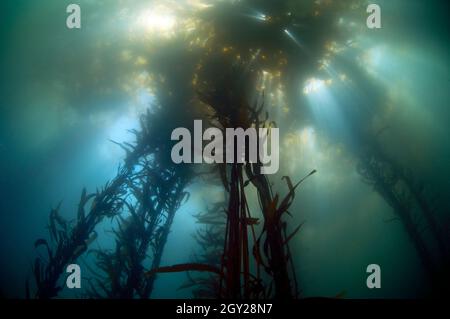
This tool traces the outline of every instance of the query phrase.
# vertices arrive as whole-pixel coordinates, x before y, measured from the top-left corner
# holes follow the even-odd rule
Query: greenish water
[[[299,19],[311,10],[312,1],[237,1],[232,5],[225,1],[211,1],[211,7],[202,6],[200,1],[79,1],[82,12],[82,29],[73,31],[66,28],[66,3],[59,1],[4,1],[0,10],[0,195],[0,290],[4,297],[25,297],[25,279],[31,275],[35,239],[45,236],[49,210],[61,200],[65,218],[73,218],[81,189],[85,187],[93,191],[115,175],[117,166],[123,158],[123,151],[108,140],[131,141],[133,136],[127,131],[139,127],[139,115],[152,108],[171,90],[178,98],[180,108],[190,107],[195,90],[188,86],[193,79],[189,70],[199,63],[210,45],[233,43],[234,50],[270,52],[284,51],[289,58],[289,66],[278,76],[278,62],[255,62],[253,67],[267,73],[258,80],[265,90],[266,108],[281,131],[280,172],[270,177],[276,191],[286,192],[281,176],[288,175],[296,182],[313,169],[319,171],[299,188],[291,209],[290,227],[305,222],[300,232],[290,242],[302,296],[335,296],[342,293],[348,298],[412,298],[429,296],[431,285],[409,236],[386,199],[362,178],[357,169],[364,149],[378,145],[388,157],[410,170],[415,178],[426,185],[426,197],[432,201],[438,226],[443,234],[448,254],[450,218],[449,199],[450,185],[449,100],[450,67],[448,1],[381,1],[383,28],[369,31],[365,26],[366,10],[341,10],[343,21],[331,17],[320,25],[295,26],[292,22],[269,28],[256,18],[259,14],[274,15],[290,12]],[[225,189],[196,180],[189,188],[192,198],[177,213],[162,260],[163,265],[187,262],[200,248],[192,236],[199,226],[191,215],[224,198]],[[181,273],[158,276],[153,296],[157,298],[190,298],[190,290],[176,290],[187,275]],[[382,288],[370,290],[366,285],[366,266],[373,263],[380,264],[382,272]],[[110,233],[111,225],[105,221],[100,226],[94,247],[111,247],[114,243]],[[341,27],[345,49],[328,57],[326,48],[338,34]],[[439,249],[429,230],[424,228],[423,237],[438,264]],[[147,22],[147,9],[163,7],[160,20]],[[169,117],[162,120],[170,127],[174,121]],[[64,290],[61,297],[73,296],[72,292]],[[320,69],[320,60],[326,60],[326,68]],[[214,34],[208,31],[211,24],[216,27]],[[417,223],[424,223],[418,212]],[[295,39],[285,35],[289,29]],[[257,209],[256,197],[254,202],[250,208]]]

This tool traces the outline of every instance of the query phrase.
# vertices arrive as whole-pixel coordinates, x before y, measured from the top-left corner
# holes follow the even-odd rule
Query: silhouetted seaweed
[[[289,178],[285,178],[288,184],[289,192],[278,205],[279,195],[273,196],[271,187],[266,176],[261,174],[261,162],[240,164],[235,159],[235,163],[217,164],[223,185],[228,193],[227,216],[224,245],[219,273],[208,264],[203,262],[203,271],[207,271],[220,274],[220,280],[217,295],[222,298],[267,298],[271,296],[271,284],[265,285],[260,270],[262,266],[268,275],[272,278],[275,286],[274,297],[287,299],[297,297],[297,285],[295,275],[292,280],[289,273],[294,271],[288,245],[291,238],[301,228],[299,227],[290,235],[286,235],[286,224],[282,219],[292,203],[295,195],[295,190],[302,181],[293,186]],[[246,91],[240,84],[250,82],[251,74],[246,71],[245,64],[234,65],[226,72],[215,78],[215,83],[208,83],[208,89],[203,91],[199,89],[198,96],[201,102],[210,107],[210,120],[211,124],[222,130],[226,128],[249,128],[272,127],[276,124],[269,121],[267,111],[263,117],[264,104],[250,106],[247,102]],[[263,232],[257,238],[255,227],[259,220],[251,216],[245,189],[250,183],[256,188],[264,221]],[[192,271],[199,270],[199,264],[183,264],[170,267],[171,271]],[[250,247],[253,241],[253,255],[256,275],[252,274],[250,261],[251,257]],[[147,273],[152,274],[161,271],[166,271],[166,268],[153,268]],[[206,222],[212,222],[206,215],[199,215],[200,219]],[[294,289],[290,283],[295,280]],[[307,177],[315,173],[314,169]],[[259,249],[262,241],[263,250]]]
[[[416,250],[424,268],[429,275],[435,292],[439,295],[445,294],[449,294],[448,286],[450,282],[450,277],[448,269],[449,261],[449,254],[446,242],[436,222],[434,211],[425,196],[421,183],[416,182],[412,172],[384,154],[377,145],[372,144],[360,156],[357,168],[358,173],[362,176],[365,182],[371,185],[386,201],[391,206],[396,217],[392,220],[399,220],[404,227]],[[440,264],[436,261],[427,243],[423,233],[424,229],[428,229],[438,244],[439,251],[441,259]],[[425,217],[420,219],[417,217]]]
[[[194,236],[200,248],[200,254],[196,253],[193,258],[195,263],[210,265],[220,270],[225,237],[226,216],[225,202],[217,202],[212,205],[204,212],[193,215],[196,219],[198,224],[202,224],[204,226],[197,230]],[[192,293],[195,298],[216,298],[220,297],[219,292],[221,273],[216,273],[210,272],[200,276],[196,276],[188,274],[188,281],[183,284],[179,289],[192,288]]]
[[[115,217],[119,218],[118,229],[113,231],[116,237],[116,246],[114,251],[95,250],[98,261],[98,266],[103,274],[94,273],[94,278],[90,278],[90,295],[94,297],[129,298],[137,297],[146,298],[150,295],[156,276],[152,276],[143,281],[143,262],[148,258],[148,251],[152,250],[152,266],[158,267],[175,213],[189,194],[184,191],[191,178],[191,171],[182,165],[178,165],[165,161],[162,155],[170,146],[166,139],[153,139],[159,128],[154,126],[155,114],[148,112],[140,118],[141,126],[140,130],[132,130],[137,140],[133,143],[118,143],[126,152],[124,166],[119,168],[117,176],[100,191],[89,195],[83,190],[79,205],[77,221],[73,225],[61,218],[58,212],[59,207],[50,213],[50,235],[55,247],[55,253],[45,239],[37,240],[35,246],[46,246],[48,251],[48,261],[44,263],[40,257],[36,258],[33,269],[37,287],[36,298],[54,298],[62,288],[58,283],[66,265],[74,261],[87,250],[87,246],[95,238],[91,237],[97,224],[105,217]],[[92,202],[89,212],[85,213],[86,202]]]
[[[153,124],[156,115],[148,112],[141,119],[141,129],[132,131],[137,138],[134,144],[118,144],[126,151],[127,159],[131,158],[135,161],[134,170],[127,176],[126,183],[128,191],[123,212],[118,218],[118,225],[114,232],[116,245],[113,251],[98,250],[94,251],[98,261],[97,266],[100,270],[90,282],[90,295],[99,298],[119,298],[123,299],[138,298],[149,298],[152,292],[156,275],[144,276],[145,263],[150,262],[153,268],[158,268],[175,214],[183,203],[189,198],[189,194],[185,190],[192,177],[190,170],[183,166],[164,161],[160,153],[168,147],[167,140],[160,140],[152,138],[156,132]]]
[[[223,267],[225,275],[224,284],[227,297],[237,298],[241,297],[241,263],[244,280],[243,298],[248,298],[252,294],[250,287],[255,279],[259,287],[262,283],[259,267],[263,266],[267,273],[273,277],[276,298],[291,298],[298,294],[292,290],[288,264],[292,261],[288,252],[288,241],[283,230],[285,227],[282,221],[282,217],[288,210],[295,196],[295,189],[300,183],[294,186],[286,176],[289,192],[278,206],[279,195],[273,195],[271,187],[265,175],[261,174],[261,162],[256,163],[219,165],[224,186],[229,192],[229,200],[226,242]],[[212,120],[218,122],[221,128],[232,127],[240,127],[244,129],[251,127],[258,129],[262,127],[272,128],[275,124],[269,121],[267,111],[262,118],[264,104],[250,106],[246,101],[246,92],[238,85],[243,81],[250,81],[251,74],[249,74],[238,65],[232,69],[230,73],[224,74],[219,80],[217,85],[220,89],[200,93],[200,99],[214,110]],[[250,214],[246,197],[245,187],[250,183],[256,188],[264,221],[263,230],[259,237],[253,239],[254,243],[253,253],[256,263],[256,276],[250,275],[249,262],[249,243],[247,227],[251,227],[252,236],[255,237],[254,220]],[[264,235],[263,252],[261,254],[259,245]],[[244,172],[243,168],[248,179],[244,182]],[[267,264],[262,260],[264,254]],[[241,247],[241,251],[236,247]],[[290,271],[294,271],[293,266]]]
[[[36,248],[44,246],[47,252],[47,258],[46,260],[41,257],[36,257],[33,267],[33,273],[36,286],[36,290],[34,297],[44,299],[55,297],[62,288],[59,284],[61,277],[64,272],[67,265],[76,261],[78,257],[86,251],[89,245],[96,238],[95,228],[100,221],[105,217],[112,218],[119,212],[122,207],[123,203],[121,196],[125,192],[124,187],[124,183],[127,170],[123,168],[119,168],[118,176],[113,180],[105,185],[104,188],[92,194],[87,194],[86,189],[83,189],[78,207],[77,219],[74,221],[67,221],[60,216],[60,204],[54,209],[52,209],[49,218],[49,223],[50,243],[45,239],[38,239],[35,243]],[[27,293],[30,297],[29,286],[27,282]]]

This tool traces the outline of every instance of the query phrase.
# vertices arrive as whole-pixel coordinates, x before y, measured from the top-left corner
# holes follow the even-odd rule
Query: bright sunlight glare
[[[168,32],[173,30],[176,24],[176,19],[174,15],[166,9],[161,7],[156,7],[156,8],[148,10],[144,12],[140,15],[138,19],[138,23],[144,27],[147,31],[156,32]]]
[[[320,91],[325,85],[326,84],[324,80],[316,79],[317,78],[314,78],[307,80],[306,84],[303,89],[303,93],[306,95]]]

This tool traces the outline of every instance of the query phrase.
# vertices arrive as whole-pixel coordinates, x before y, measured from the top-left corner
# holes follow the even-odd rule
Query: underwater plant
[[[193,217],[205,227],[195,234],[202,253],[185,264],[161,266],[161,261],[176,213],[189,197],[186,189],[199,173],[187,165],[175,165],[170,158],[170,131],[176,127],[185,127],[197,118],[207,119],[209,125],[220,130],[228,128],[279,128],[273,119],[287,123],[287,131],[316,119],[298,102],[300,85],[319,69],[329,80],[314,81],[303,93],[310,93],[322,85],[350,75],[353,83],[364,88],[364,97],[373,102],[373,107],[360,107],[365,102],[359,100],[344,108],[342,115],[349,121],[337,130],[350,132],[350,136],[362,137],[358,143],[363,149],[350,149],[358,164],[357,171],[393,209],[396,219],[402,222],[424,266],[439,289],[447,287],[449,258],[448,235],[440,229],[435,210],[417,176],[403,164],[390,159],[376,142],[376,135],[366,133],[382,95],[356,66],[353,56],[343,56],[344,48],[360,49],[357,45],[356,27],[337,27],[345,21],[351,20],[365,2],[357,0],[311,1],[250,1],[219,3],[215,7],[193,14],[181,37],[159,42],[157,47],[151,40],[144,48],[125,50],[119,55],[132,66],[131,78],[153,93],[156,101],[140,119],[140,130],[131,130],[135,137],[134,143],[115,143],[125,151],[124,165],[114,179],[101,190],[89,195],[83,190],[77,219],[69,222],[61,218],[58,207],[50,213],[50,241],[38,239],[34,246],[47,249],[47,257],[37,257],[33,269],[37,290],[32,296],[39,298],[52,298],[60,294],[64,267],[86,253],[96,236],[96,226],[106,217],[111,219],[114,248],[90,250],[97,262],[90,270],[88,298],[150,298],[158,273],[187,271],[189,280],[180,288],[191,288],[195,298],[291,299],[299,297],[299,285],[290,248],[291,241],[300,231],[303,224],[292,225],[287,218],[300,213],[290,211],[300,184],[316,170],[294,184],[289,176],[269,178],[261,172],[261,162],[216,164],[211,175],[220,180],[226,200]],[[424,234],[426,227],[433,236],[441,256],[440,266]],[[345,74],[328,67],[334,54],[343,60]],[[275,191],[273,184],[275,178],[283,180],[287,189],[284,196]],[[248,5],[265,13],[248,13]],[[343,91],[332,97],[337,99],[350,92]],[[446,275],[443,283],[437,282],[440,274]],[[332,139],[336,132],[323,130]],[[127,83],[123,87],[133,91]]]
[[[159,266],[170,229],[175,215],[184,200],[188,199],[188,193],[184,191],[187,181],[176,174],[178,167],[163,167],[147,159],[142,159],[139,165],[141,169],[128,178],[127,183],[130,193],[125,202],[126,211],[119,218],[118,227],[114,230],[116,246],[113,251],[97,250],[93,251],[97,258],[97,267],[100,271],[95,271],[96,276],[90,282],[91,286],[90,295],[97,298],[105,297],[122,299],[141,298],[150,298],[156,276],[144,277],[145,262],[149,260],[154,268]]]
[[[101,222],[103,218],[112,218],[117,215],[123,206],[123,202],[121,197],[125,192],[124,187],[124,183],[128,170],[124,167],[119,169],[117,177],[107,184],[100,190],[92,194],[87,194],[86,189],[83,189],[78,206],[78,211],[76,220],[72,221],[68,221],[62,218],[59,211],[61,204],[51,211],[49,217],[49,223],[50,243],[45,239],[42,238],[35,241],[35,247],[45,246],[48,258],[36,257],[34,262],[33,269],[34,280],[36,285],[36,291],[32,297],[28,281],[26,285],[28,298],[33,297],[41,299],[46,299],[56,297],[62,288],[59,283],[66,266],[71,263],[76,261],[78,257],[85,253],[89,245],[96,237],[95,227]]]
[[[147,259],[149,250],[153,250],[152,263],[156,268],[159,264],[175,213],[189,194],[184,191],[192,175],[190,169],[183,165],[177,165],[160,159],[165,157],[164,153],[170,146],[166,139],[153,139],[160,128],[152,123],[162,124],[155,120],[156,115],[148,111],[141,116],[140,130],[131,130],[135,137],[135,143],[117,143],[126,153],[123,166],[119,168],[117,176],[100,191],[87,195],[84,189],[79,204],[78,217],[74,225],[62,219],[58,213],[59,207],[50,213],[50,234],[55,247],[55,252],[45,239],[37,239],[35,246],[47,246],[48,260],[44,262],[41,257],[37,257],[34,264],[33,271],[37,287],[36,298],[55,298],[62,288],[58,284],[66,265],[74,261],[87,251],[88,246],[96,237],[94,230],[104,217],[119,218],[118,229],[113,231],[116,237],[116,249],[112,252],[98,250],[94,251],[98,259],[98,266],[107,276],[94,272],[94,278],[90,278],[90,295],[96,297],[132,298],[136,296],[146,299],[150,296],[156,276],[150,276],[143,282],[143,262]],[[92,202],[89,212],[85,214],[85,207],[88,202]],[[27,295],[29,295],[29,286],[27,282]],[[125,277],[125,282],[121,281]]]
[[[425,185],[407,164],[394,158],[386,149],[381,142],[382,136],[389,136],[391,130],[389,121],[383,118],[383,112],[388,112],[382,107],[388,98],[380,86],[373,82],[365,70],[360,66],[346,62],[339,58],[339,63],[344,70],[351,73],[355,81],[363,85],[366,89],[363,96],[365,100],[356,97],[350,107],[346,108],[346,117],[353,120],[349,129],[355,140],[359,140],[359,147],[347,142],[346,144],[357,160],[356,168],[363,181],[370,185],[392,209],[395,216],[391,221],[397,220],[402,224],[416,251],[425,271],[429,276],[433,291],[438,294],[449,293],[450,280],[448,268],[450,255],[449,239],[440,228],[438,221],[438,208],[434,207],[430,199],[433,195],[426,191]],[[360,107],[368,102],[372,107]],[[375,109],[382,109],[377,115],[373,110]]]
[[[193,215],[196,219],[198,224],[205,226],[197,230],[194,236],[197,242],[200,247],[199,254],[195,254],[193,258],[193,263],[210,265],[218,269],[220,268],[225,238],[226,216],[226,204],[223,200],[208,207],[206,211]],[[192,288],[192,293],[195,298],[219,298],[220,275],[214,272],[198,275],[191,275],[188,271],[187,275],[188,279],[179,289],[183,289]]]
[[[293,186],[289,177],[284,177],[289,188],[288,194],[280,201],[278,193],[274,196],[267,177],[261,173],[261,162],[252,163],[248,162],[244,164],[219,165],[220,174],[225,188],[229,194],[229,200],[227,212],[227,228],[223,268],[224,274],[223,283],[226,287],[227,296],[231,298],[267,297],[271,294],[267,291],[262,291],[261,267],[273,278],[274,288],[274,297],[282,299],[297,297],[298,290],[293,263],[289,250],[289,241],[299,230],[300,226],[295,229],[292,234],[286,235],[287,224],[283,220],[284,215],[289,213],[289,208],[295,198],[295,190],[302,181]],[[251,106],[247,103],[247,93],[239,84],[243,82],[251,83],[252,74],[239,64],[234,66],[216,82],[217,89],[199,93],[201,101],[212,108],[211,121],[221,129],[228,127],[254,128],[266,127],[271,128],[275,123],[269,121],[267,111],[261,120],[264,104]],[[250,184],[254,186],[256,190],[263,219],[263,227],[261,233],[256,237],[254,225],[260,222],[250,214],[245,188]],[[248,226],[251,230],[253,245],[252,251],[256,264],[256,277],[250,274]],[[244,276],[243,295],[241,291],[241,272]],[[315,174],[315,170],[308,175]]]
[[[434,294],[445,296],[449,294],[450,275],[448,270],[449,260],[449,252],[446,242],[436,221],[436,209],[432,209],[424,192],[423,184],[415,181],[412,171],[404,167],[399,163],[382,153],[376,145],[370,145],[359,159],[357,170],[366,183],[370,184],[384,199],[392,208],[395,216],[392,220],[400,220],[417,252],[424,269],[429,276]],[[437,243],[439,259],[435,258],[424,233],[427,229]]]
[[[300,230],[301,224],[290,235],[286,233],[287,224],[283,220],[295,196],[295,190],[304,179],[293,186],[289,177],[284,177],[289,188],[288,194],[279,202],[279,194],[273,195],[268,179],[261,172],[261,162],[240,164],[236,159],[233,163],[222,163],[217,166],[223,186],[227,192],[228,201],[226,211],[225,241],[220,266],[217,264],[195,263],[153,268],[146,274],[150,276],[159,272],[196,271],[205,271],[219,274],[220,280],[217,295],[221,298],[249,298],[256,299],[272,297],[272,281],[266,286],[262,277],[261,268],[272,278],[274,287],[273,297],[287,299],[297,297],[297,285],[293,263],[289,250],[289,240]],[[224,73],[217,79],[215,85],[208,84],[208,91],[198,91],[200,101],[210,108],[209,118],[211,124],[221,130],[229,127],[246,129],[250,127],[271,127],[274,123],[269,123],[267,112],[265,120],[260,118],[265,105],[250,106],[246,101],[246,90],[238,85],[243,82],[249,84],[251,75],[242,65],[232,65],[229,72]],[[245,188],[251,184],[256,188],[263,221],[262,232],[257,236],[255,226],[259,223],[259,219],[252,216],[250,211]],[[252,258],[256,274],[251,269],[251,260]],[[234,156],[238,153],[235,145]],[[315,169],[307,177],[315,173]]]

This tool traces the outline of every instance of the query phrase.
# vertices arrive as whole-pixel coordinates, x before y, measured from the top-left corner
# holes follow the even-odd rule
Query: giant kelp
[[[449,295],[448,287],[449,279],[448,269],[449,261],[448,239],[442,232],[436,221],[437,209],[430,204],[429,196],[424,192],[424,184],[416,179],[412,171],[388,156],[372,143],[371,147],[367,147],[360,157],[357,169],[364,181],[372,186],[392,208],[395,216],[393,220],[397,220],[401,222],[412,243],[429,278],[433,289],[432,293],[438,296]],[[438,249],[438,258],[436,258],[426,238],[425,232],[429,232]]]
[[[269,99],[254,81],[263,74],[274,74],[287,97],[284,118],[291,117],[289,123],[311,120],[304,105],[297,106],[299,84],[319,70],[328,77],[331,57],[345,49],[353,50],[355,32],[336,27],[338,19],[344,11],[346,17],[361,14],[365,1],[244,1],[231,4],[223,3],[195,15],[195,31],[179,38],[160,43],[148,52],[136,52],[138,58],[149,54],[148,65],[142,68],[133,62],[133,69],[148,72],[152,87],[160,104],[141,118],[141,129],[133,131],[137,140],[133,143],[116,143],[126,151],[125,166],[127,170],[117,175],[121,182],[108,184],[104,190],[92,195],[83,194],[80,207],[106,192],[118,203],[97,212],[90,218],[70,223],[60,219],[57,208],[50,216],[52,238],[55,248],[43,239],[36,241],[36,247],[47,246],[49,259],[36,258],[34,273],[38,288],[37,297],[46,298],[55,296],[60,289],[57,284],[65,266],[84,253],[102,216],[116,217],[113,229],[115,247],[111,250],[94,250],[100,272],[93,270],[91,296],[117,298],[148,298],[151,294],[154,281],[158,272],[198,271],[206,272],[208,277],[191,277],[185,287],[195,285],[194,296],[229,298],[298,298],[298,286],[289,245],[290,241],[301,229],[301,225],[290,225],[287,220],[298,187],[302,180],[295,185],[288,176],[284,177],[288,191],[284,196],[275,193],[270,180],[260,172],[260,163],[232,164],[219,164],[216,171],[226,192],[226,204],[196,216],[200,222],[209,225],[197,234],[198,242],[203,250],[200,257],[187,264],[161,267],[161,258],[176,211],[186,198],[185,188],[193,178],[188,168],[171,164],[169,136],[174,127],[188,127],[194,117],[208,119],[210,125],[220,128],[276,127],[264,102]],[[434,279],[448,263],[448,239],[439,228],[435,213],[416,176],[402,164],[389,158],[376,143],[377,134],[367,130],[383,97],[351,59],[339,56],[353,82],[365,87],[364,98],[372,102],[371,107],[360,107],[365,101],[359,100],[345,108],[346,126],[352,136],[360,137],[358,145],[365,145],[364,149],[348,147],[359,163],[358,172],[393,209],[398,219],[402,221],[425,266]],[[437,265],[423,238],[423,225],[413,218],[417,210],[422,214],[439,247],[444,267]],[[247,7],[253,7],[264,12],[264,23],[254,17]],[[249,191],[257,193],[257,203],[249,203]],[[323,130],[334,138],[336,132]],[[252,103],[255,96],[263,100]]]
[[[112,252],[95,250],[99,268],[104,274],[95,273],[97,278],[91,278],[91,296],[100,297],[132,298],[136,296],[147,298],[151,293],[155,277],[152,276],[143,282],[143,262],[147,259],[149,251],[153,250],[152,263],[156,268],[159,264],[175,213],[186,198],[185,188],[191,179],[191,170],[183,165],[176,165],[163,160],[166,156],[164,152],[170,147],[166,139],[152,139],[159,133],[155,113],[148,112],[142,115],[140,129],[131,131],[135,136],[135,143],[118,143],[124,150],[126,154],[123,166],[119,168],[117,176],[100,191],[89,195],[83,190],[79,205],[78,216],[74,226],[63,220],[58,213],[59,207],[50,213],[50,224],[49,228],[52,240],[56,246],[55,253],[45,239],[37,240],[35,246],[46,245],[48,253],[48,261],[43,262],[41,257],[37,257],[33,268],[37,289],[35,296],[39,298],[51,298],[56,296],[61,289],[58,283],[67,265],[72,262],[85,252],[96,227],[105,216],[119,218],[118,229],[114,231],[116,238],[116,249]],[[91,201],[92,203],[89,212],[85,214],[85,207]]]
[[[206,208],[206,211],[197,213],[193,216],[202,227],[195,232],[194,236],[199,247],[198,251],[196,251],[192,259],[192,264],[210,265],[215,269],[220,269],[223,251],[225,237],[226,217],[225,201],[219,201]],[[196,298],[220,298],[219,291],[221,277],[219,272],[210,271],[205,273],[195,274],[186,273],[188,278],[178,289],[192,289],[192,295]]]
[[[184,191],[187,180],[176,174],[177,167],[163,167],[146,159],[141,161],[140,170],[128,178],[127,185],[130,190],[130,194],[125,201],[126,211],[121,215],[128,215],[128,217],[119,216],[118,228],[114,230],[116,246],[112,251],[96,250],[97,267],[103,274],[97,275],[91,282],[91,295],[97,297],[128,299],[137,297],[142,298],[149,298],[153,289],[155,275],[147,278],[143,274],[145,269],[144,262],[149,259],[154,268],[159,266],[164,247],[176,212],[188,194]]]
[[[297,296],[297,286],[289,248],[289,241],[299,229],[298,226],[290,236],[286,234],[286,224],[283,219],[293,201],[296,189],[301,182],[293,186],[289,177],[285,177],[289,190],[288,194],[280,200],[278,195],[273,195],[268,179],[261,172],[261,162],[241,164],[235,159],[233,163],[216,164],[224,187],[228,194],[224,245],[220,265],[202,264],[194,263],[155,268],[148,272],[148,276],[158,272],[193,271],[206,271],[220,274],[220,280],[216,295],[222,298],[267,298],[273,296],[279,298],[292,298]],[[264,105],[250,105],[247,101],[248,97],[246,87],[251,81],[252,74],[245,65],[235,64],[215,79],[216,87],[209,82],[207,90],[198,91],[199,100],[210,108],[209,117],[210,123],[221,130],[232,127],[246,129],[253,127],[257,129],[274,125],[268,119],[268,115],[262,119]],[[251,215],[245,188],[252,184],[258,193],[258,199],[264,222],[261,233],[257,236],[255,226],[259,221]],[[262,267],[273,281],[265,284],[261,272]],[[198,216],[204,221],[210,221],[207,216]],[[238,153],[235,145],[233,153],[236,158]],[[273,295],[270,288],[273,284],[275,288]],[[253,263],[255,272],[251,270]],[[224,153],[230,150],[223,149]]]
[[[190,80],[199,93],[200,100],[211,108],[212,116],[222,127],[260,127],[274,125],[261,113],[264,107],[248,105],[248,94],[253,86],[253,81],[242,79],[242,75],[255,74],[254,67],[265,68],[281,67],[283,72],[289,70],[288,62],[295,63],[300,59],[305,66],[314,63],[311,59],[332,34],[337,35],[332,29],[331,11],[344,8],[343,1],[330,4],[315,4],[297,16],[285,16],[281,6],[271,7],[270,19],[262,27],[269,33],[283,35],[284,28],[307,22],[313,26],[314,37],[305,38],[309,52],[298,48],[290,39],[278,36],[269,37],[272,42],[253,36],[251,42],[229,36],[239,34],[228,26],[255,26],[255,21],[244,18],[239,14],[223,15],[234,18],[236,23],[230,23],[214,16],[219,10],[209,11],[199,17],[208,25],[207,32],[214,35],[196,63],[184,63],[181,71],[178,63],[175,73],[173,66],[179,52],[186,54],[177,43],[169,44],[172,53],[160,60],[168,62],[154,65],[151,71],[161,79],[161,83],[157,84],[159,97],[163,106],[188,103],[189,94],[183,89]],[[260,270],[261,266],[274,279],[275,295],[280,298],[297,296],[297,292],[291,282],[289,264],[292,260],[287,243],[292,236],[286,233],[287,224],[282,220],[294,198],[296,186],[286,177],[289,192],[281,201],[278,195],[273,195],[269,181],[260,172],[260,164],[222,165],[220,171],[225,189],[229,192],[225,246],[221,263],[221,283],[219,289],[219,297],[268,297],[271,289],[264,290]],[[133,225],[142,231],[139,239],[146,243],[141,247],[148,247],[149,240],[158,230],[152,225],[138,225],[142,219],[136,212],[142,210],[142,204],[138,198],[135,203],[125,202],[125,210],[132,216],[119,222],[119,228],[116,232],[117,244],[114,253],[96,252],[106,273],[114,264],[124,266],[127,278],[127,297],[134,296],[130,291],[132,286],[140,285],[136,275],[128,272],[140,273],[144,256],[143,252],[133,259],[133,266],[120,262],[124,255],[136,255],[136,239],[126,230]],[[136,133],[137,140],[136,145],[121,144],[127,153],[126,164],[135,163],[140,157],[153,154],[157,163],[165,163],[168,152],[167,144],[160,136],[168,136],[153,128],[165,124],[154,115],[151,121],[141,122],[141,131]],[[262,233],[257,237],[254,229],[257,219],[251,216],[244,189],[251,184],[257,189],[260,206],[264,220]],[[245,63],[244,72],[226,77],[222,83],[214,83],[214,77],[242,59]],[[179,112],[173,112],[174,108],[169,106],[169,112],[164,111],[159,118],[171,118],[175,123],[184,122]],[[204,65],[215,59],[217,68],[208,74],[203,73]],[[252,255],[256,262],[256,275],[250,273],[250,259]],[[156,252],[153,269],[158,268],[161,252]],[[159,237],[162,244],[167,236],[167,226]],[[114,284],[121,296],[124,284]],[[111,272],[109,281],[117,280],[118,274]],[[198,90],[195,83],[201,83],[207,90]],[[173,218],[173,214],[165,216],[169,226]],[[243,289],[241,289],[241,271],[243,275]],[[216,60],[217,52],[224,56]],[[286,82],[292,80],[287,72]],[[279,51],[280,46],[285,48],[286,52]],[[151,272],[150,278],[154,278],[155,272]],[[129,242],[134,243],[125,250]],[[236,10],[232,5],[227,9]],[[258,51],[252,47],[262,47]],[[309,72],[305,69],[302,76]],[[168,128],[161,128],[165,133]]]
[[[337,59],[341,68],[352,75],[354,79],[366,89],[358,94],[353,91],[354,100],[349,102],[344,115],[349,119],[348,129],[354,141],[343,140],[348,149],[357,159],[357,171],[361,176],[364,182],[368,183],[386,202],[393,210],[395,217],[392,221],[397,220],[402,224],[416,251],[425,271],[429,276],[435,294],[449,293],[447,288],[449,280],[447,268],[449,263],[449,239],[439,225],[439,211],[432,201],[433,194],[426,190],[425,184],[417,174],[406,163],[395,158],[382,143],[383,138],[388,138],[394,133],[389,121],[384,114],[386,112],[384,104],[389,100],[382,88],[373,81],[360,65],[348,63],[341,55]],[[433,247],[437,247],[437,252],[433,252]],[[431,237],[431,241],[426,237]]]
[[[250,288],[261,287],[260,267],[264,268],[269,275],[273,277],[276,298],[291,298],[297,295],[297,291],[292,286],[293,278],[289,274],[289,262],[293,262],[289,254],[288,238],[284,230],[286,226],[282,219],[292,203],[297,185],[293,186],[290,179],[286,177],[290,192],[280,201],[278,193],[274,196],[267,177],[261,173],[261,161],[256,163],[236,164],[219,164],[224,186],[229,194],[229,200],[227,212],[227,228],[222,269],[224,273],[223,285],[225,285],[226,297],[261,297],[261,292]],[[248,94],[241,85],[242,82],[251,82],[251,75],[247,68],[243,68],[239,65],[234,65],[229,73],[223,74],[218,80],[218,86],[205,92],[200,92],[200,100],[212,108],[211,122],[216,124],[222,130],[228,127],[239,127],[245,130],[251,127],[260,128],[266,127],[270,128],[274,123],[269,121],[267,111],[263,119],[262,115],[264,108],[264,104],[251,106],[247,101]],[[264,221],[263,230],[256,239],[254,226],[256,221],[252,216],[249,209],[245,188],[250,183],[255,187],[258,194],[259,203]],[[250,228],[254,245],[252,250],[256,263],[257,272],[255,276],[250,274],[250,249],[248,228]],[[241,291],[241,272],[244,278],[243,293]],[[263,260],[263,256],[267,259],[267,264]],[[262,254],[260,244],[264,250]],[[238,153],[235,148],[234,155]]]
[[[103,218],[116,216],[122,208],[123,202],[121,197],[124,193],[124,186],[125,176],[127,172],[126,168],[120,168],[116,178],[95,193],[91,194],[87,194],[86,189],[83,189],[78,206],[78,213],[75,221],[68,221],[61,217],[60,212],[60,204],[50,212],[49,223],[50,243],[45,239],[38,239],[35,243],[35,247],[46,246],[47,258],[36,257],[33,267],[33,273],[36,286],[36,291],[33,295],[37,298],[45,299],[55,297],[62,288],[58,283],[67,265],[76,261],[78,257],[86,251],[89,244],[96,238],[95,228]],[[29,287],[27,281],[27,295],[31,298]]]

